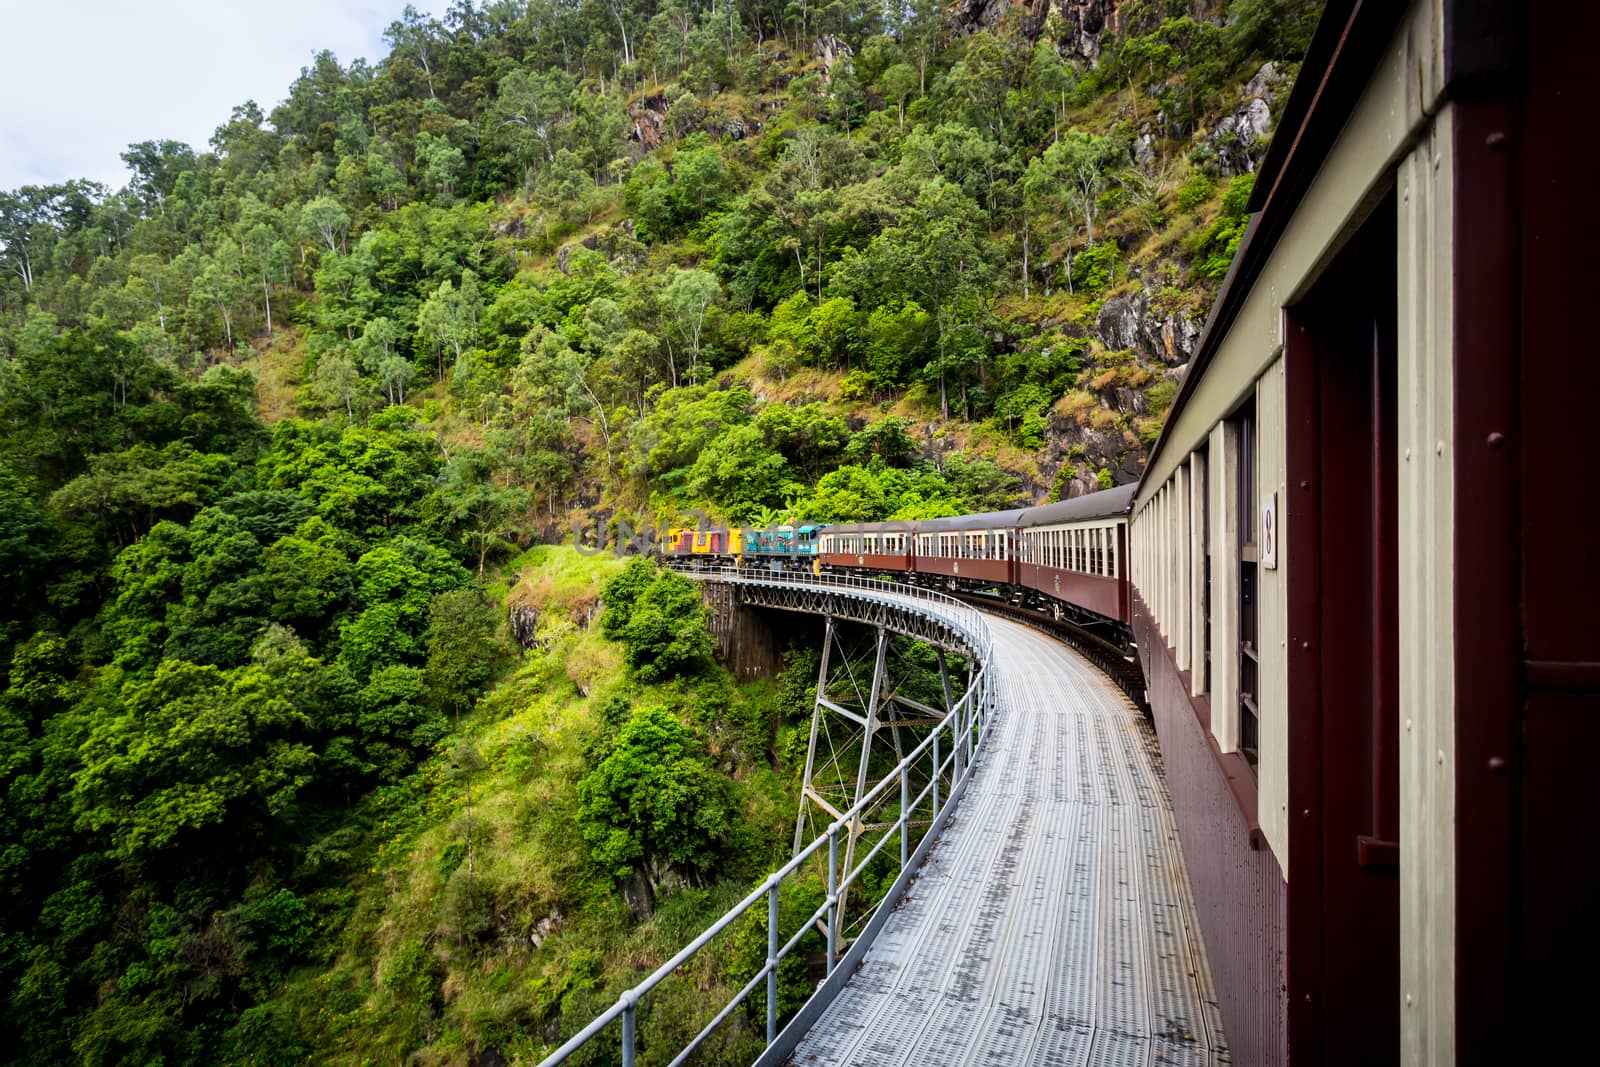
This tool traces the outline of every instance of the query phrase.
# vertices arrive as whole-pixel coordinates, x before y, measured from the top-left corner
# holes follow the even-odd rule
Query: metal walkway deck
[[[1116,686],[1068,648],[1025,626],[990,616],[1002,703],[997,727],[945,832],[858,970],[796,1049],[795,1065],[906,1065],[977,1064],[1056,1065],[1201,1065],[1230,1063],[1153,732]]]

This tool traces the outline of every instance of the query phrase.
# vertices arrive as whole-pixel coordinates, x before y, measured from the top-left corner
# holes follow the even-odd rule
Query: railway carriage
[[[1253,1064],[1564,1062],[1579,1056],[1583,1038],[1550,1022],[1584,1018],[1593,987],[1564,976],[1600,949],[1590,870],[1596,849],[1589,755],[1600,746],[1600,575],[1571,540],[1587,494],[1570,467],[1594,449],[1580,400],[1600,392],[1600,372],[1584,338],[1597,235],[1587,205],[1600,169],[1594,138],[1568,135],[1593,94],[1592,43],[1600,34],[1596,5],[1330,0],[1253,186],[1250,223],[1132,503],[1133,626],[1234,1061]]]
[[[1600,739],[1600,570],[1587,563],[1587,489],[1571,472],[1593,448],[1581,401],[1600,392],[1600,368],[1583,336],[1597,235],[1587,206],[1600,162],[1577,108],[1593,96],[1592,42],[1600,38],[1600,5],[1330,0],[1255,179],[1250,223],[1139,485],[1044,507],[915,523],[907,555],[878,549],[881,524],[823,530],[819,562],[959,591],[1005,593],[1035,608],[1077,610],[1131,624],[1231,1054],[1239,1064],[1568,1062],[1582,1054],[1581,1022],[1593,998],[1581,967],[1600,950],[1590,858],[1600,852],[1588,785]],[[717,542],[691,539],[685,551],[706,556]]]
[[[824,567],[851,573],[888,572],[894,574],[910,573],[914,524],[907,522],[877,522],[833,525],[824,528],[819,537],[819,560]]]
[[[1124,627],[1131,621],[1128,573],[1127,518],[1136,486],[1130,485],[1025,510],[1019,519],[1016,584],[1021,588],[1025,604],[1096,627],[1108,619]]]
[[[978,591],[997,589],[1009,595],[1016,587],[1015,547],[1017,542],[1017,523],[1025,508],[917,522],[914,526],[912,563],[917,582],[955,591]]]

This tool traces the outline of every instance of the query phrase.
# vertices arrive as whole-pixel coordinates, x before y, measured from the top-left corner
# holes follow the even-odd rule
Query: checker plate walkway
[[[797,1048],[794,1065],[1115,1065],[1202,1065],[1230,1063],[1154,734],[1122,692],[1072,650],[1021,624],[990,616],[1002,712],[968,789],[914,882],[851,979]]]

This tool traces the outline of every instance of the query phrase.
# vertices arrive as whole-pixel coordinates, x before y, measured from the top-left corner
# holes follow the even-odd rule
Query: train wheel
[[[1052,601],[1051,606],[1051,613],[1054,620],[1059,621],[1063,618],[1064,613],[1062,605],[1059,601]]]

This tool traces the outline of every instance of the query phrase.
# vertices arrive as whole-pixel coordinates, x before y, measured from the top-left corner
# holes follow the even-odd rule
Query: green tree
[[[310,720],[262,668],[253,666],[230,672],[175,660],[163,662],[149,680],[131,680],[123,686],[119,700],[124,712],[97,722],[83,748],[83,766],[73,786],[79,828],[108,834],[113,855],[126,859],[145,858],[179,844],[201,830],[231,826],[237,832],[262,833],[293,814],[296,795],[311,781],[316,758],[306,739]]]
[[[634,607],[640,597],[654,582],[660,570],[650,559],[636,556],[627,561],[621,571],[609,579],[602,588],[601,599],[605,609],[600,620],[602,633],[613,640],[621,641],[631,619]]]
[[[439,380],[443,382],[445,373],[444,355],[449,351],[457,361],[461,359],[467,347],[476,341],[482,308],[481,298],[476,277],[470,270],[462,275],[459,289],[447,279],[424,301],[417,314],[417,344],[435,355]]]
[[[661,707],[636,708],[597,767],[578,783],[580,825],[597,863],[613,878],[621,880],[636,870],[646,871],[658,883],[671,868],[699,881],[713,872],[733,816],[724,779],[709,766],[703,746],[690,729]]]
[[[981,337],[969,328],[982,314],[984,292],[994,273],[982,236],[985,226],[981,209],[957,187],[937,177],[921,188],[914,205],[905,213],[900,222],[876,235],[863,253],[843,257],[834,286],[840,293],[861,293],[869,303],[882,304],[896,299],[914,301],[931,312],[937,331],[937,357],[933,370],[939,386],[941,417],[949,418],[948,385],[952,370],[960,372],[965,364],[982,354]]]
[[[1030,181],[1036,183],[1056,183],[1066,188],[1071,200],[1084,220],[1086,241],[1091,244],[1095,242],[1094,220],[1098,199],[1109,183],[1115,167],[1125,158],[1126,150],[1120,142],[1108,136],[1096,136],[1074,127],[1065,136],[1048,147],[1040,158],[1038,173],[1030,166]]]
[[[427,663],[424,675],[429,695],[438,704],[459,713],[471,704],[481,690],[493,677],[505,650],[493,609],[478,587],[466,587],[436,594],[429,607],[427,638]]]
[[[651,585],[642,592],[632,607],[622,637],[626,661],[640,680],[648,682],[697,673],[711,666],[714,648],[707,622],[708,611],[701,600],[699,587],[695,582],[672,571],[662,571]]]
[[[722,298],[722,290],[715,277],[707,271],[696,269],[677,269],[663,292],[663,303],[671,319],[672,331],[688,354],[690,362],[687,378],[691,381],[697,380],[704,331],[708,313]],[[672,384],[677,385],[677,373],[674,365]]]
[[[319,240],[331,254],[343,251],[350,224],[349,215],[338,201],[329,196],[320,196],[305,203],[300,212],[300,231],[303,237]]]

